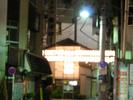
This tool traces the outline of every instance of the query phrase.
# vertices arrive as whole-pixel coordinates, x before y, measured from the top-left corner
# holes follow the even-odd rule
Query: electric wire
[[[67,26],[63,29],[60,31],[62,32],[73,26],[75,23],[73,22],[68,26]],[[80,18],[76,21],[78,21],[82,18]]]
[[[71,7],[75,8],[79,2],[81,0],[76,1],[78,0],[75,0],[75,2],[74,0],[69,8]],[[71,24],[60,31],[61,33],[66,30],[73,26],[74,25],[73,21],[72,24]],[[66,12],[66,10],[64,10],[57,15],[60,15],[67,13]],[[58,33],[57,31],[56,33]],[[74,18],[73,17],[73,19],[74,19]]]
[[[80,33],[81,32],[90,39],[98,43],[100,42],[96,40],[90,36],[85,32],[82,30],[87,22],[88,18],[87,17],[80,29]]]
[[[98,43],[99,43],[99,42],[90,36],[85,32],[82,30],[84,27],[88,19],[87,17],[80,29],[80,33],[81,32],[86,36],[92,40]],[[71,24],[60,31],[62,32],[68,29],[74,25],[74,23]],[[80,19],[79,18],[79,20],[80,20]],[[57,31],[57,33],[58,33],[58,32]]]
[[[82,30],[85,25],[87,20],[86,20],[80,29],[81,32],[89,38],[94,41],[98,43],[99,42],[88,35],[86,35],[88,34],[83,31]],[[74,23],[71,24],[60,31],[62,32],[66,30],[74,25]],[[75,0],[72,5],[74,5],[75,8],[79,2],[79,0],[77,3],[77,0]],[[59,14],[65,13],[65,9],[64,11]],[[57,33],[58,33],[58,32],[57,31]]]
[[[70,24],[69,26],[67,26],[63,29],[60,31],[62,32],[68,29],[74,25],[74,23]],[[58,33],[58,32],[57,31],[57,33]]]
[[[76,0],[75,1],[74,0],[69,8],[71,8],[71,7],[75,8],[79,2],[79,5],[81,3],[79,1],[81,0],[78,0],[78,1]],[[57,15],[60,15],[65,14],[67,9],[68,9],[67,7],[66,10],[64,10]],[[57,7],[57,9],[58,9],[58,8]]]

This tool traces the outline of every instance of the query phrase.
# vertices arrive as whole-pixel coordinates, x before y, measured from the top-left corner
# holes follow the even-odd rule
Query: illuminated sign
[[[118,75],[117,80],[117,85],[118,83],[117,88],[117,100],[128,100],[128,67],[126,66],[120,66],[120,68],[117,74]]]
[[[47,58],[48,61],[66,61],[81,62],[96,62],[94,63],[100,62],[100,51],[98,50],[75,50],[77,49],[73,50],[67,50],[59,49],[61,50],[57,49],[59,50],[44,50],[42,51],[42,55],[46,58]],[[105,61],[109,63],[112,62],[116,61],[115,60],[115,51],[113,50],[105,50]]]
[[[52,72],[55,79],[79,79],[79,66],[78,62],[64,62],[60,61],[62,62],[54,62],[54,64],[52,65],[53,62],[49,63],[51,64],[51,68],[53,72]]]
[[[129,80],[130,84],[132,84],[133,86],[133,64],[130,64],[129,76]]]

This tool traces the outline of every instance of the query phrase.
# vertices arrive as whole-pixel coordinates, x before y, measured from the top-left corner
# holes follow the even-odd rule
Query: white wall
[[[95,41],[98,41],[98,36],[93,34],[92,27],[92,20],[93,19],[89,18],[86,20],[80,20],[78,21],[77,34],[77,41],[83,45],[89,48],[93,49],[97,49],[98,47],[98,42]],[[81,32],[82,29],[83,32]]]
[[[80,67],[80,94],[83,95],[90,96],[91,94],[91,79],[86,77],[88,76],[92,76],[91,73],[91,71],[87,68]]]
[[[73,40],[74,40],[74,25],[71,23],[62,23],[62,27],[61,25],[62,29],[62,34],[60,35],[57,34],[56,37],[56,41],[65,40],[63,39],[69,38]],[[68,26],[69,28],[67,28]],[[70,26],[71,27],[69,27],[69,26]],[[65,30],[64,31],[64,29],[65,29]]]
[[[92,18],[87,18],[89,19],[84,20],[86,19],[79,19],[77,23],[77,41],[78,43],[83,45],[89,48],[93,49],[97,49],[98,47],[98,41],[97,43],[98,39],[98,36],[93,34],[92,29]],[[71,24],[73,23],[62,23],[62,30],[64,30],[61,35],[57,34],[56,37],[56,41],[64,40],[65,38],[69,38],[73,40],[74,40],[74,25]],[[81,32],[80,30],[82,26],[83,26],[82,30],[84,33]],[[70,26],[69,28],[65,29],[66,27]],[[85,23],[85,24],[83,27],[84,21]],[[86,35],[84,35],[85,32]]]

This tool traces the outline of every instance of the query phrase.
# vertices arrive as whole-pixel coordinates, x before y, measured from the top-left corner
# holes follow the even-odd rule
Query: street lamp
[[[80,17],[84,19],[88,18],[91,14],[92,16],[93,9],[92,8],[88,6],[83,6],[85,7],[82,7],[79,13],[79,18]],[[74,29],[75,27],[74,37],[74,41],[77,42],[77,18],[78,16],[76,16],[74,20],[74,25],[75,23]]]
[[[92,7],[90,6],[85,6],[83,7],[82,7],[79,13],[81,18],[84,18],[85,19],[94,14],[92,13],[94,12]]]
[[[84,10],[80,12],[80,17],[85,18],[89,17],[90,15],[88,11],[86,10]]]

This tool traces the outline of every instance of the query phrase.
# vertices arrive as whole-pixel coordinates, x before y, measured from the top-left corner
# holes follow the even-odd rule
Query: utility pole
[[[41,56],[42,55],[43,41],[43,37],[44,33],[43,35],[44,25],[44,19],[45,21],[44,16],[44,0],[38,0],[36,1],[37,7],[37,11],[39,15],[40,16],[36,16],[36,21],[38,21],[37,24],[38,31],[37,34],[39,35],[36,35],[36,46],[35,47],[37,48],[35,52],[37,54]],[[39,22],[39,20],[40,20],[40,21]]]
[[[54,44],[56,39],[56,0],[49,0],[48,3],[48,27],[47,40],[47,44],[50,45]]]
[[[0,83],[1,83],[5,76],[5,65],[7,61],[7,48],[6,43],[7,29],[7,9],[8,1],[6,0],[1,0],[0,3],[0,57],[1,55],[0,64]]]
[[[126,37],[127,33],[126,35],[127,31],[128,19],[128,0],[125,0],[125,4],[124,15],[124,22],[123,31],[122,44],[122,58],[124,61],[125,58],[125,54],[126,48],[125,44],[126,46]]]
[[[74,20],[74,41],[77,42],[77,17],[75,17]]]
[[[105,61],[105,41],[106,27],[106,14],[105,16],[106,10],[105,12],[106,9],[104,3],[102,6],[100,19],[100,23],[99,38],[99,43],[100,57],[100,63],[104,63],[102,64],[106,63]],[[99,94],[99,100],[107,100],[107,88],[106,90],[107,86],[106,80],[107,72],[107,65],[105,64],[105,66],[103,67],[99,66],[99,78],[101,77],[101,79],[99,79],[99,81],[98,85],[99,83],[99,92],[98,90]]]
[[[20,6],[19,17],[20,15],[19,20],[19,49],[26,50],[27,48],[27,39],[28,25],[28,12],[29,4],[29,0],[20,0]]]
[[[114,74],[113,79],[114,77],[113,82],[113,100],[116,100],[116,89],[117,87],[116,88],[117,84],[116,80],[117,78],[117,67],[118,63],[117,65],[118,61],[118,58],[117,60],[118,54],[118,50],[117,52],[118,48],[118,41],[114,41],[113,43],[115,44],[115,53],[116,55],[114,65]],[[118,29],[118,18],[116,16],[113,20],[113,35],[114,33],[114,29]],[[117,31],[118,33],[118,30]]]

